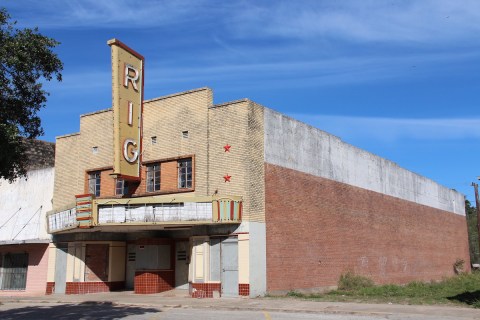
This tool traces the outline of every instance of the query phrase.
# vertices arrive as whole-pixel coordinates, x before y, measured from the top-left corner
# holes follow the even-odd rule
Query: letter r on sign
[[[128,83],[130,80],[132,84],[134,89],[137,91],[138,91],[137,85],[136,81],[137,82],[139,77],[139,73],[137,69],[135,69],[132,65],[126,64],[125,65],[125,74],[124,85],[127,89],[128,87]],[[133,71],[134,75],[132,76],[131,74]]]

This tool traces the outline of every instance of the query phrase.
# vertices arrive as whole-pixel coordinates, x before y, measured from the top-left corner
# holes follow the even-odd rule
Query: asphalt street
[[[314,319],[331,320],[369,320],[390,319],[394,320],[421,319],[433,320],[438,319],[444,320],[459,319],[451,316],[442,317],[426,315],[404,315],[384,314],[368,315],[341,313],[292,312],[286,311],[280,311],[276,312],[268,311],[230,310],[210,310],[180,307],[169,307],[159,308],[119,305],[103,302],[87,302],[78,304],[56,303],[39,303],[35,304],[15,303],[8,303],[0,306],[0,320],[41,320],[46,319],[65,320],[76,319],[89,320],[93,319],[108,320],[113,319],[146,320],[160,319],[165,320],[180,320],[187,319],[206,320],[210,319],[215,320],[221,319],[238,320],[310,320]]]
[[[134,294],[130,292],[114,292],[109,293],[78,295],[59,295],[28,297],[0,297],[0,320],[69,319],[101,320],[120,319],[165,319],[169,320],[184,319],[193,319],[197,320],[210,319],[219,319],[238,320],[242,319],[261,320],[314,319],[337,320],[375,320],[382,319],[401,320],[422,319],[429,320],[480,319],[480,310],[471,308],[452,306],[425,306],[382,304],[327,302],[310,301],[288,298],[237,298],[197,299],[184,296],[166,296],[161,294],[143,295]]]

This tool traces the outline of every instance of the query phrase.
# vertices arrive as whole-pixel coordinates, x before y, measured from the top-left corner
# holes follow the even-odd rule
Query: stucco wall
[[[19,296],[44,295],[46,289],[47,273],[49,258],[48,251],[48,244],[23,244],[21,245],[6,245],[0,246],[0,254],[15,253],[28,253],[28,265],[25,290],[0,290],[0,296]]]
[[[269,109],[265,109],[265,162],[284,167],[358,187],[461,215],[465,215],[464,196],[429,179],[402,168],[395,163],[348,144],[337,137]]]
[[[52,207],[52,202],[54,182],[54,167],[28,171],[26,178],[20,178],[11,184],[7,181],[3,180],[0,181],[0,245],[2,241],[15,241],[39,239],[50,239],[51,236],[47,234],[46,225],[46,214]]]

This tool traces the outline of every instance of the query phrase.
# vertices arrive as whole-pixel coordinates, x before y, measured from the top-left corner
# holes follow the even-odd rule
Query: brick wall
[[[134,290],[135,294],[147,294],[158,293],[171,290],[175,287],[175,275],[173,270],[164,270],[160,271],[135,271]]]
[[[129,181],[129,193],[127,197],[134,195],[137,196],[147,196],[159,194],[165,194],[183,192],[190,192],[194,190],[193,188],[183,189],[178,189],[178,160],[181,159],[192,158],[192,168],[195,164],[195,157],[187,155],[180,157],[173,159],[157,159],[154,163],[160,163],[160,191],[151,192],[147,192],[146,174],[147,166],[142,164],[141,169],[141,179],[139,182]],[[108,167],[106,168],[99,168],[98,170],[86,171],[84,175],[84,189],[82,193],[89,194],[89,174],[92,172],[100,171],[101,175],[101,179],[100,196],[95,198],[102,198],[123,197],[115,194],[116,190],[116,179],[111,175],[113,172],[113,168]]]
[[[97,293],[115,291],[124,289],[125,285],[124,281],[119,281],[115,282],[67,282],[66,285],[65,294],[80,294]],[[48,286],[47,289],[48,291]]]
[[[47,282],[46,285],[46,289],[45,293],[46,295],[50,295],[54,293],[55,286],[55,282]]]
[[[144,105],[143,128],[143,140],[142,161],[147,162],[189,155],[195,155],[195,184],[194,188],[197,195],[208,195],[207,188],[207,141],[208,109],[213,103],[211,90],[207,88],[194,90],[145,101]],[[113,113],[112,108],[91,113],[80,116],[80,132],[63,136],[57,138],[57,146],[55,158],[55,181],[53,209],[57,210],[75,202],[74,195],[84,193],[85,187],[85,171],[113,166]],[[110,177],[112,186],[107,186],[107,190],[112,190],[114,180]],[[183,138],[182,131],[188,131],[188,138]],[[157,143],[152,144],[151,137],[157,137]],[[166,176],[165,180],[171,184],[170,177]],[[98,147],[94,153],[92,147]]]
[[[265,107],[264,112],[265,140],[265,162],[284,167],[380,193],[442,210],[465,215],[464,196],[457,191],[441,185],[432,180],[405,169],[393,162],[344,142],[340,138]]]
[[[239,289],[239,295],[242,296],[249,296],[250,294],[250,285],[248,284],[240,284],[238,285]]]
[[[209,194],[207,190],[207,145],[208,108],[212,105],[213,101],[212,91],[207,88],[202,88],[146,101],[144,106],[143,129],[143,161],[150,161],[171,158],[186,155],[195,155],[195,195],[205,195]],[[151,137],[157,137],[157,143],[152,144]],[[184,138],[182,132],[188,131],[188,138]]]
[[[221,283],[191,283],[190,281],[189,286],[189,291],[192,298],[213,298],[214,296],[213,292],[216,291],[219,293],[221,292]]]
[[[271,292],[298,289],[312,289],[336,285],[340,274],[349,271],[370,277],[377,283],[405,283],[415,280],[430,281],[453,275],[453,264],[457,258],[464,259],[469,267],[466,217],[334,181],[265,163],[266,199],[267,262],[267,290]]]
[[[212,91],[206,87],[146,101],[144,105],[142,162],[162,161],[166,159],[193,156],[194,180],[193,193],[199,196],[211,195],[217,190],[219,195],[239,195],[244,197],[244,219],[264,222],[263,152],[264,136],[263,116],[264,108],[246,99],[213,106]],[[114,179],[109,176],[113,162],[113,111],[108,109],[80,116],[80,133],[68,135],[57,138],[56,168],[55,176],[54,211],[74,202],[74,195],[84,193],[88,190],[86,172],[103,168],[102,176],[101,197],[114,196]],[[176,161],[162,163],[161,174],[162,191],[170,192],[185,191],[176,189],[178,179]],[[134,192],[137,195],[145,195],[145,164],[141,168],[142,180]],[[232,182],[225,182],[223,176],[229,174]],[[225,152],[223,147],[228,144],[231,146],[230,152]],[[183,131],[188,131],[188,139],[183,136]],[[156,143],[152,143],[152,137],[156,137]],[[92,147],[98,148],[94,153]]]
[[[55,210],[75,203],[75,195],[83,193],[85,172],[84,170],[79,170],[79,153],[78,146],[80,142],[80,134],[72,134],[70,135],[61,137],[57,137],[56,142],[55,165],[54,191],[53,198],[53,209]]]
[[[84,193],[85,183],[85,175],[86,171],[98,168],[109,167],[113,166],[113,113],[111,109],[107,109],[87,114],[80,116],[80,133],[73,134],[57,137],[56,143],[55,166],[55,182],[53,202],[53,210],[67,206],[75,201],[75,195]],[[92,150],[95,146],[97,151]]]
[[[210,193],[217,191],[219,195],[233,195],[244,196],[244,210],[243,221],[264,221],[263,162],[263,140],[264,135],[263,122],[263,107],[255,104],[251,101],[246,99],[213,106],[209,111],[209,175]],[[232,176],[230,182],[225,182],[224,175]],[[227,153],[224,148],[227,144],[231,147]]]

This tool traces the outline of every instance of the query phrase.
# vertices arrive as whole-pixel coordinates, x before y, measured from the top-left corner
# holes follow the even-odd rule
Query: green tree
[[[0,7],[0,154],[0,178],[7,179],[11,181],[26,174],[28,162],[25,152],[24,138],[32,139],[44,134],[40,119],[37,114],[40,109],[44,108],[49,93],[42,89],[42,81],[50,81],[54,77],[60,82],[62,78],[61,73],[64,66],[52,49],[60,43],[40,34],[37,28],[15,29],[16,21],[12,21],[6,9]]]
[[[476,208],[471,206],[470,200],[465,200],[465,204],[466,214],[468,233],[469,243],[470,255],[471,263],[480,263],[480,257],[479,242],[477,222],[477,215]]]

